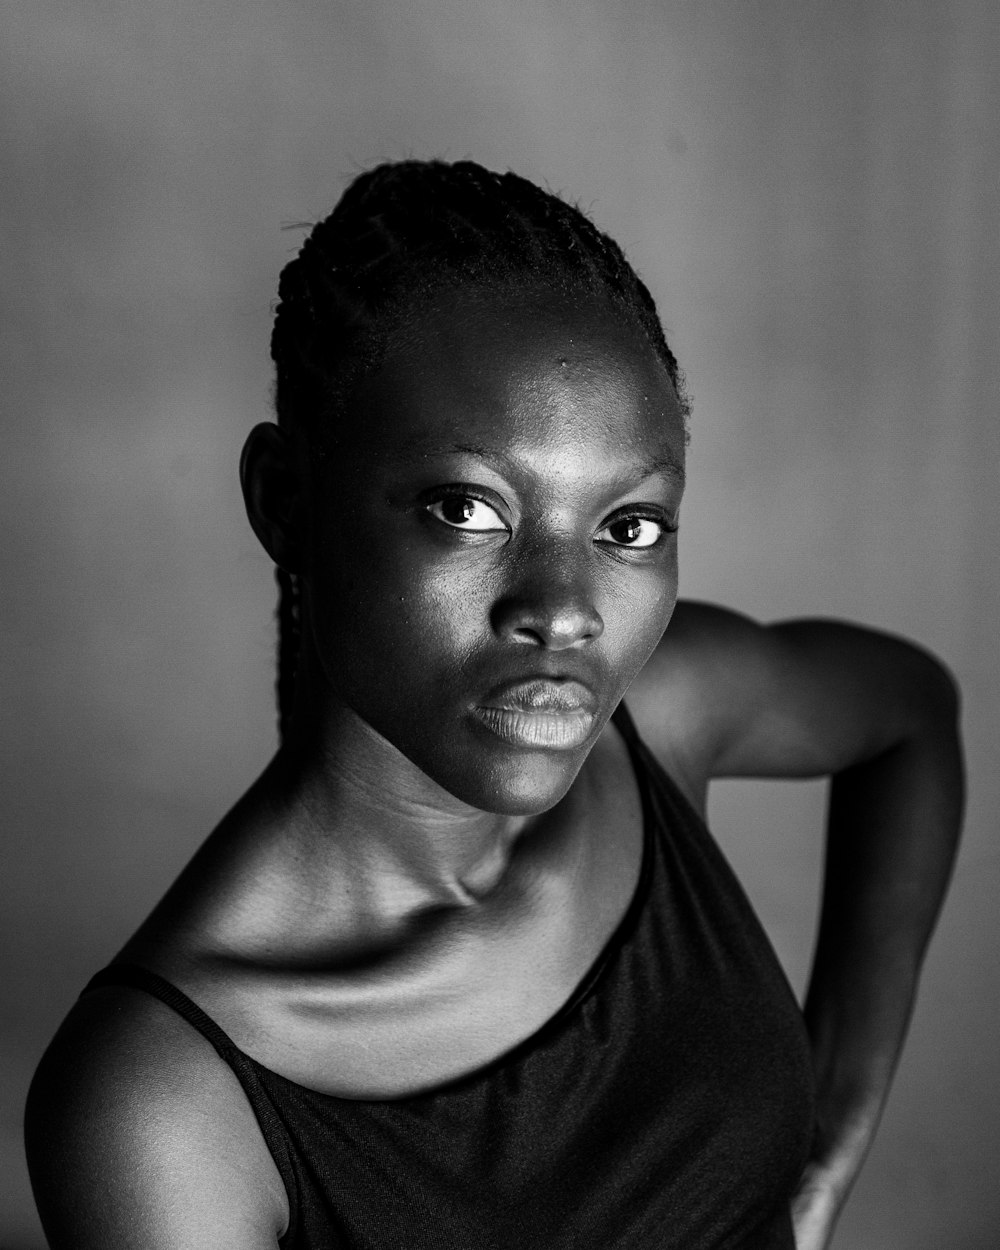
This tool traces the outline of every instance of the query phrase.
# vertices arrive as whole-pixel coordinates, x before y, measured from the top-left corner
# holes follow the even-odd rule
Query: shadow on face
[[[683,485],[684,421],[670,378],[643,336],[606,305],[542,293],[515,298],[465,294],[442,301],[407,327],[376,369],[355,387],[325,451],[310,458],[304,508],[294,549],[304,593],[299,705],[311,706],[310,723],[331,724],[338,709],[349,709],[436,784],[475,808],[509,812],[544,811],[565,793],[615,706],[661,636],[676,598],[676,521]]]

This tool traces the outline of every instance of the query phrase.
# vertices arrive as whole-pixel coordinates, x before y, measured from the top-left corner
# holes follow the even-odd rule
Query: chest
[[[702,1250],[731,1246],[792,1250],[788,1203],[808,1150],[812,1125],[811,1075],[802,1021],[775,959],[737,887],[712,848],[659,847],[642,905],[613,943],[591,993],[505,1062],[440,1093],[386,1102],[332,1099],[281,1081],[272,1092],[311,1160],[335,1158],[328,1177],[318,1168],[315,1199],[302,1202],[303,1219],[333,1204],[351,1247],[428,1246],[535,1247],[556,1250],[595,1245],[614,1250],[653,1250],[666,1245]]]
[[[588,761],[588,798],[566,854],[539,855],[487,904],[468,914],[429,916],[402,942],[362,955],[346,969],[272,975],[258,968],[248,977],[202,988],[199,999],[239,1046],[265,1067],[319,1093],[357,1099],[396,1099],[442,1085],[479,1070],[535,1034],[570,999],[606,947],[635,895],[642,863],[645,834],[641,796],[625,745],[612,736]]]

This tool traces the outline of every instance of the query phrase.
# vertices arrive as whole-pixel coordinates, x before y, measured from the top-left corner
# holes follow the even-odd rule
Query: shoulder
[[[656,755],[697,788],[713,776],[742,775],[805,777],[832,773],[880,753],[930,718],[955,714],[955,685],[943,665],[924,649],[894,635],[840,621],[825,619],[794,619],[764,625],[734,611],[705,603],[680,601],[662,641],[628,693],[628,702],[641,732]]]
[[[25,1117],[26,1146],[33,1187],[50,1246],[60,1248],[152,1247],[167,1250],[199,1244],[256,1250],[275,1246],[288,1216],[283,1186],[238,1080],[207,1041],[166,1005],[139,991],[119,986],[92,990],[77,1002],[43,1057],[31,1087]]]

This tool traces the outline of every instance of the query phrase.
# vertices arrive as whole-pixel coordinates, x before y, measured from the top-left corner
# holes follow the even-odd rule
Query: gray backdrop
[[[273,748],[271,571],[243,519],[234,465],[245,430],[268,414],[268,314],[279,270],[301,237],[280,227],[324,214],[353,170],[387,156],[465,155],[545,181],[587,206],[646,274],[695,395],[690,491],[683,522],[682,590],[768,618],[807,613],[850,616],[913,636],[940,652],[964,684],[972,793],[966,841],[884,1127],[838,1237],[839,1250],[986,1250],[1000,1242],[996,935],[998,766],[997,392],[998,7],[990,0],[731,1],[578,0],[147,0],[25,0],[4,4],[0,48],[4,404],[2,474],[4,786],[1,1246],[41,1247],[20,1153],[23,1092],[40,1051],[86,977],[108,959]],[[712,799],[718,835],[742,871],[796,985],[804,979],[816,901],[823,785],[727,782]]]

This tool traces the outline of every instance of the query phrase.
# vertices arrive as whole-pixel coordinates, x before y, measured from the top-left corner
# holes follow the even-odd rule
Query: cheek
[[[605,623],[603,639],[612,666],[620,675],[623,690],[631,682],[649,658],[667,626],[677,600],[677,578],[676,555],[675,551],[661,565],[626,569],[625,574],[607,578],[602,591],[602,617]]]
[[[404,679],[408,688],[437,684],[460,668],[463,657],[480,645],[489,625],[486,580],[480,574],[437,559],[415,542],[326,543],[314,577],[314,632],[330,681],[338,688],[362,683],[403,694],[397,682]]]

